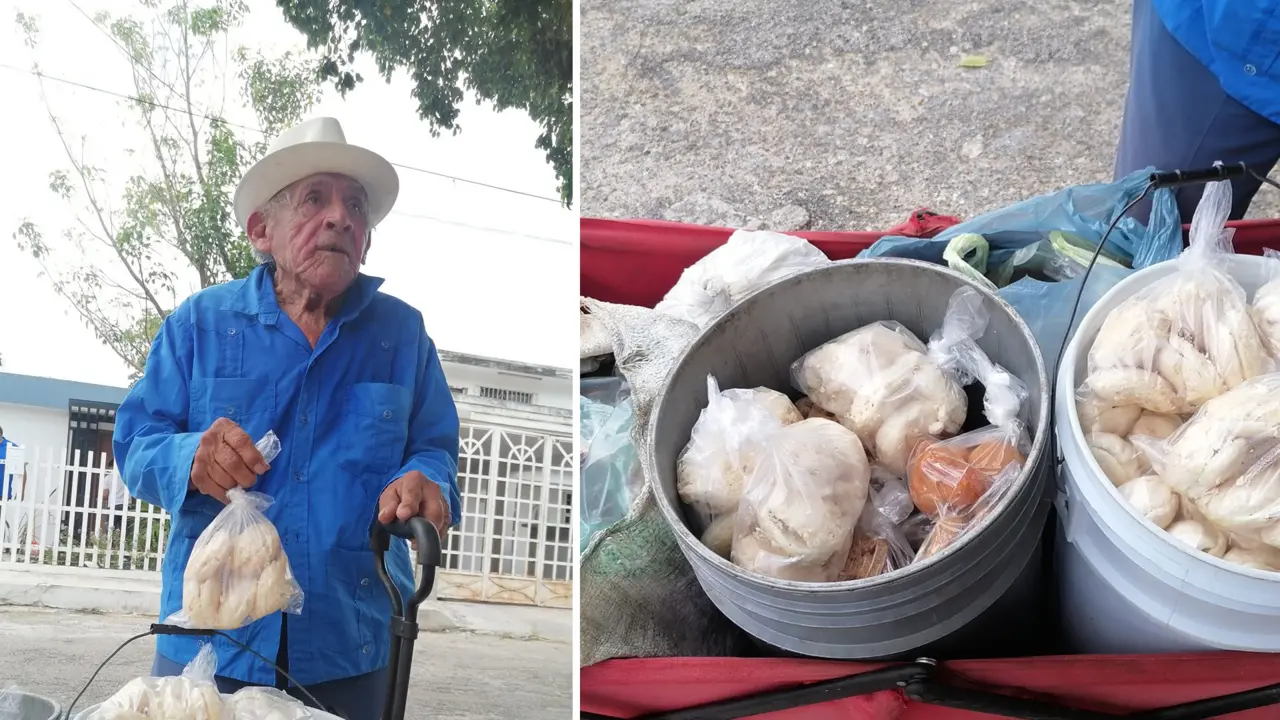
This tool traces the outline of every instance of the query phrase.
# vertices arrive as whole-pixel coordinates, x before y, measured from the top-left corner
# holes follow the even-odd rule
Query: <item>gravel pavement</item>
[[[566,644],[517,640],[461,633],[423,633],[416,646],[408,715],[409,720],[428,717],[452,720],[502,719],[559,720],[571,714],[572,647]],[[69,703],[92,672],[123,640],[146,629],[152,619],[135,616],[102,615],[23,607],[0,607],[0,635],[4,649],[0,670],[0,690],[16,681],[26,690]],[[79,707],[103,700],[124,683],[149,669],[155,642],[148,637],[131,644],[104,669]]]
[[[764,218],[781,208],[802,207],[819,229],[872,229],[892,226],[919,206],[967,217],[1068,185],[1109,180],[1127,80],[1130,2],[1115,0],[582,0],[581,123],[582,213],[601,217],[649,217],[709,221],[717,212]],[[1262,190],[1251,216],[1280,216],[1280,191]],[[990,62],[979,70],[959,67],[963,55],[985,55]],[[669,214],[672,205],[689,205],[697,209]]]

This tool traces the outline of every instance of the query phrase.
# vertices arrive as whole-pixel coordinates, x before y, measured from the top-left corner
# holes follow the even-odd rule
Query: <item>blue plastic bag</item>
[[[984,236],[990,247],[989,267],[997,267],[1006,262],[1015,251],[1045,239],[1052,230],[1071,234],[1096,245],[1125,206],[1144,191],[1154,167],[1134,173],[1115,183],[1076,186],[1034,198],[963,222],[930,239],[884,237],[862,253],[861,257],[897,257],[923,260],[943,264],[943,252],[953,238],[970,232]],[[1067,324],[1077,295],[1081,292],[1082,277],[1051,283],[1026,276],[997,291],[1028,323],[1039,344],[1051,377],[1055,370],[1057,358],[1069,334]],[[1147,227],[1130,216],[1120,220],[1107,240],[1104,252],[1116,255],[1137,270],[1175,258],[1182,250],[1181,226],[1173,190],[1163,189],[1155,191]],[[1099,298],[1134,270],[1098,264],[1090,271],[1071,331]]]

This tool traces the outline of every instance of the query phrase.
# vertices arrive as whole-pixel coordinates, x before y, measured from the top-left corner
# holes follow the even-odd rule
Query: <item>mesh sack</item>
[[[749,646],[744,634],[720,614],[703,591],[654,500],[649,482],[645,484],[624,518],[599,533],[582,554],[580,562],[580,665],[585,666],[620,657],[729,656],[743,654]],[[651,408],[679,354],[699,335],[696,325],[646,308],[620,305],[584,299],[581,308],[608,330],[618,371],[630,383],[635,420],[631,438],[636,449],[646,446]]]

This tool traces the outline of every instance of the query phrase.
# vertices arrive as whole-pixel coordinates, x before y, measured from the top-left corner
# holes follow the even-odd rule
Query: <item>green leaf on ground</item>
[[[983,68],[989,65],[990,61],[988,57],[984,55],[964,55],[960,61],[960,67],[967,68]]]

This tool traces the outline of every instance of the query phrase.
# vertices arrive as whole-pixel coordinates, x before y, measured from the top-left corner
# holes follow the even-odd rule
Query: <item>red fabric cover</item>
[[[676,282],[683,270],[726,241],[732,233],[731,229],[652,220],[615,220],[582,218],[580,222],[580,294],[601,301],[650,307],[656,304]],[[835,261],[854,257],[884,235],[930,237],[959,222],[958,218],[936,214],[922,209],[913,213],[907,222],[884,231],[860,232],[809,231],[790,233],[808,239]],[[1238,253],[1259,255],[1264,247],[1280,247],[1280,219],[1231,222],[1236,231],[1235,246]]]
[[[1280,682],[1280,655],[1219,653],[1136,656],[1069,656],[949,662],[943,668],[981,685],[1026,689],[1025,697],[1082,708],[1115,713],[1150,709],[1232,693]],[[581,669],[581,709],[587,711],[625,718],[688,707],[868,671],[881,665],[797,659],[659,658],[609,661]],[[998,717],[905,701],[899,691],[884,692],[756,716],[776,720],[977,720]],[[1280,716],[1280,705],[1230,715],[1231,720],[1274,720]]]
[[[976,682],[1042,693],[1079,707],[1115,711],[1148,709],[1230,693],[1280,682],[1280,656],[1233,653],[1208,653],[1149,656],[1075,656],[952,662],[945,667]],[[615,660],[581,669],[582,710],[624,717],[676,709],[874,669],[879,665],[808,660],[689,658]],[[652,220],[581,219],[581,294],[604,301],[653,307],[674,284],[683,270],[726,240],[733,230]],[[781,720],[974,720],[993,716],[907,702],[897,690],[760,716]],[[882,232],[799,232],[835,260],[853,257],[884,235],[931,237],[959,220],[920,210],[901,226]],[[1265,247],[1280,248],[1280,219],[1233,222],[1236,253],[1259,255]],[[1232,720],[1273,720],[1280,717],[1280,707],[1274,706],[1232,715]]]
[[[651,220],[610,220],[585,218],[580,219],[580,294],[601,301],[650,307],[656,304],[677,281],[682,271],[725,242],[732,233],[733,229]],[[808,239],[835,261],[854,257],[884,235],[930,237],[959,222],[958,218],[937,215],[927,210],[916,210],[907,222],[883,232],[845,232],[807,231],[788,233]]]

